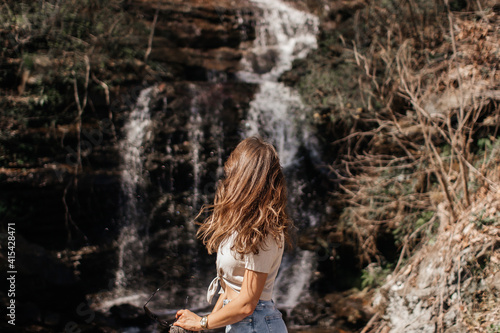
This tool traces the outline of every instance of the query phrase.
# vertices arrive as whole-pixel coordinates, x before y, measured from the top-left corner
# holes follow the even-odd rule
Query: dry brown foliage
[[[336,196],[345,207],[341,220],[344,230],[358,245],[360,262],[385,264],[377,243],[378,234],[392,230],[399,243],[400,256],[392,274],[388,276],[375,301],[378,311],[362,332],[458,331],[495,332],[500,329],[499,295],[500,259],[500,72],[500,17],[490,1],[469,1],[463,11],[454,11],[448,2],[417,2],[410,0],[393,12],[376,0],[355,13],[359,29],[351,41],[345,40],[345,45],[351,44],[352,60],[363,72],[356,80],[365,97],[364,112],[359,115],[359,121],[374,124],[369,131],[352,130],[348,136],[336,142],[351,147],[331,169],[341,180],[341,193]],[[373,107],[378,102],[382,108]]]
[[[355,146],[362,140],[364,149],[351,149],[332,169],[342,181],[339,199],[347,207],[340,218],[358,244],[360,259],[365,262],[382,260],[376,242],[377,233],[394,230],[400,243],[401,256],[398,268],[404,258],[412,254],[422,240],[427,239],[436,231],[437,222],[434,213],[441,202],[454,221],[472,205],[475,190],[483,186],[489,191],[498,191],[500,187],[496,174],[489,176],[485,171],[494,167],[499,147],[497,135],[500,122],[499,37],[499,15],[484,4],[470,4],[467,12],[452,12],[447,3],[432,3],[410,1],[393,13],[373,1],[366,9],[356,12],[357,22],[365,22],[363,34],[356,34],[352,42],[352,59],[363,72],[358,79],[359,87],[365,93],[365,112],[359,116],[362,121],[378,124],[367,132],[352,131],[350,135],[335,143]],[[360,43],[367,32],[372,34],[368,46],[361,48]],[[485,151],[477,151],[481,139],[489,145]],[[378,110],[373,106],[377,102],[384,106]]]

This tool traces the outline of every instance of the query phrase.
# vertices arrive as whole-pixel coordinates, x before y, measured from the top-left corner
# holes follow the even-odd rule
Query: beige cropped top
[[[249,253],[242,256],[236,252],[231,250],[236,233],[233,233],[230,237],[220,244],[217,254],[217,259],[216,264],[218,275],[211,283],[208,289],[207,296],[208,303],[211,303],[219,284],[221,278],[223,281],[219,294],[225,293],[222,287],[228,286],[238,293],[240,292],[243,281],[243,277],[246,269],[258,272],[268,273],[264,288],[259,300],[271,300],[273,291],[274,283],[282,260],[284,245],[284,237],[281,237],[281,244],[279,244],[269,235],[265,241],[264,246],[260,249],[258,254]]]

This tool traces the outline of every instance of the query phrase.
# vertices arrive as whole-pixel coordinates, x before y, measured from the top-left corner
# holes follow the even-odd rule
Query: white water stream
[[[316,38],[319,21],[314,15],[300,11],[279,0],[252,0],[262,11],[261,19],[257,21],[256,36],[253,47],[242,61],[244,70],[237,74],[241,80],[260,84],[259,90],[251,104],[243,126],[244,137],[258,135],[274,144],[277,150],[288,181],[290,204],[299,202],[301,193],[301,180],[296,178],[292,168],[297,167],[299,147],[303,146],[313,149],[309,142],[311,137],[306,120],[306,108],[297,92],[277,81],[281,74],[291,69],[293,60],[307,56],[309,52],[317,47]],[[285,256],[276,282],[274,297],[280,307],[292,309],[308,289],[313,269],[314,253],[307,251],[297,251],[294,256]],[[318,218],[316,212],[298,212],[295,216],[306,217],[308,221],[300,221],[301,225],[314,225]]]
[[[131,112],[128,120],[124,128],[125,136],[120,145],[120,150],[122,158],[121,190],[123,196],[123,200],[121,216],[122,222],[122,228],[117,242],[119,247],[118,254],[118,267],[116,272],[115,283],[117,293],[120,294],[129,286],[131,277],[135,277],[140,270],[144,254],[143,244],[145,244],[144,237],[140,237],[138,232],[142,224],[146,223],[142,209],[139,201],[145,185],[145,180],[143,167],[144,147],[146,142],[150,140],[151,130],[150,131],[151,124],[149,102],[155,88],[150,87],[141,91],[138,97],[135,107]]]
[[[295,177],[296,173],[292,171],[297,167],[299,147],[315,150],[306,121],[306,110],[297,92],[277,81],[283,72],[290,69],[294,59],[304,57],[316,47],[316,34],[318,30],[318,19],[313,15],[297,10],[278,0],[253,0],[256,6],[262,10],[262,14],[257,23],[256,38],[253,47],[242,61],[243,70],[237,74],[240,81],[260,84],[258,91],[250,105],[247,117],[242,125],[243,137],[259,135],[273,143],[277,148],[287,179],[291,206],[297,207],[301,197],[304,180]],[[141,92],[124,128],[125,137],[120,145],[122,157],[122,168],[121,187],[124,198],[122,217],[122,229],[117,241],[119,248],[118,268],[116,272],[115,295],[100,306],[102,310],[114,305],[128,302],[139,307],[148,295],[137,289],[134,295],[127,294],[127,288],[131,286],[133,277],[140,276],[140,270],[145,252],[144,245],[148,242],[139,235],[142,223],[146,223],[147,215],[142,212],[139,198],[145,185],[143,168],[145,144],[150,140],[151,128],[149,101],[156,88],[147,88]],[[289,255],[285,257],[276,282],[275,298],[280,307],[291,309],[295,306],[307,290],[314,268],[314,253],[307,251],[296,251],[295,255]],[[200,111],[205,105],[193,94],[192,107],[190,113],[188,138],[191,145],[193,188],[190,203],[195,212],[206,200],[206,188],[200,188],[201,179],[204,174],[204,161],[202,157],[204,138],[202,127],[203,121]],[[223,138],[222,124],[213,123],[209,132],[219,138],[216,149],[218,166],[214,179],[214,184],[222,172]],[[206,287],[193,286],[193,290],[188,290],[189,306],[196,306],[203,301]],[[301,217],[300,225],[313,226],[318,219],[317,213],[307,212],[293,214]],[[188,232],[193,234],[194,243],[194,231],[187,226]],[[161,204],[171,204],[166,198]]]

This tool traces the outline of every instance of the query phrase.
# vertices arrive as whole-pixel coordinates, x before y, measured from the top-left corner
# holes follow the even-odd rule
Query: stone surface
[[[176,326],[172,326],[169,331],[169,333],[190,333],[194,331],[192,331],[186,330],[180,327]]]
[[[0,116],[2,146],[0,154],[16,157],[9,160],[3,159],[0,169],[0,210],[5,221],[15,222],[19,240],[19,260],[30,264],[20,280],[23,284],[17,300],[20,318],[28,318],[25,322],[49,326],[45,331],[63,331],[66,323],[74,321],[85,331],[97,330],[84,317],[75,315],[76,306],[85,301],[84,295],[104,290],[109,291],[108,284],[113,281],[117,262],[117,240],[120,224],[119,207],[122,203],[120,192],[121,162],[119,143],[124,137],[123,126],[142,89],[150,85],[157,85],[158,92],[150,104],[153,127],[144,158],[148,199],[145,210],[151,212],[151,231],[167,230],[163,238],[152,238],[149,249],[154,255],[144,266],[162,275],[165,267],[173,267],[167,277],[180,289],[189,286],[186,264],[194,254],[191,245],[184,241],[189,236],[183,228],[194,212],[190,196],[193,185],[192,146],[201,144],[199,159],[204,161],[204,176],[200,179],[201,196],[214,190],[218,164],[217,147],[221,144],[229,151],[239,140],[238,129],[256,89],[256,85],[234,82],[234,75],[243,54],[254,38],[254,12],[248,1],[202,1],[198,0],[150,1],[127,1],[127,11],[133,12],[146,27],[152,27],[153,18],[159,10],[149,59],[107,59],[106,71],[101,71],[101,64],[91,64],[91,72],[98,79],[109,84],[109,97],[91,77],[91,85],[99,86],[89,90],[89,102],[83,114],[81,134],[71,109],[70,115],[51,122],[51,114],[32,117],[24,125],[4,112]],[[26,87],[44,81],[44,75],[49,69],[64,75],[74,59],[55,59],[42,55],[33,58],[33,68],[22,83]],[[95,313],[106,327],[148,324],[140,308],[114,307],[109,317]],[[19,84],[17,76],[21,61],[1,62],[0,68],[6,72],[2,79]],[[201,143],[190,138],[190,118],[196,110],[201,116]],[[25,105],[30,102],[26,96],[12,96],[8,102],[12,105]],[[62,92],[74,105],[72,83],[65,82]],[[142,281],[148,288],[165,277],[156,275],[157,281]],[[81,142],[81,166],[77,165],[77,146]],[[146,50],[149,40],[141,40],[139,47]],[[6,257],[0,256],[0,264],[6,268]],[[162,67],[162,71],[151,70],[153,65]],[[56,82],[45,82],[53,88]]]
[[[253,27],[255,22],[254,11],[249,2],[245,1],[133,1],[131,8],[144,14],[145,19],[152,22],[157,9],[158,17],[155,28],[150,59],[161,62],[176,64],[183,67],[184,71],[194,67],[202,71],[211,70],[234,72],[238,69],[239,61],[244,51],[240,44],[253,40],[256,36]]]

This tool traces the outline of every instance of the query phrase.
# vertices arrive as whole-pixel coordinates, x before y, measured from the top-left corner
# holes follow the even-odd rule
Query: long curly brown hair
[[[272,145],[257,137],[251,137],[241,141],[230,155],[224,166],[225,177],[218,184],[213,205],[206,205],[201,210],[198,217],[205,212],[210,213],[198,230],[197,235],[203,242],[210,254],[217,252],[219,245],[235,231],[236,235],[232,249],[241,254],[252,252],[256,254],[266,246],[265,241],[269,234],[281,246],[283,240],[290,244],[289,230],[293,225],[287,214],[287,194],[284,176],[276,150]]]

